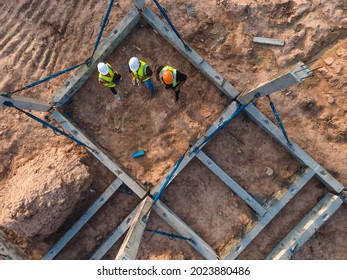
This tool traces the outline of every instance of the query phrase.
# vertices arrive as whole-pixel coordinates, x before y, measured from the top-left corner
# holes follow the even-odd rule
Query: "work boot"
[[[117,101],[121,100],[121,97],[118,93],[117,95],[116,93],[115,98]]]

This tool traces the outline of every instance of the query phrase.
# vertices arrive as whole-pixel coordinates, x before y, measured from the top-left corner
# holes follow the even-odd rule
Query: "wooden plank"
[[[177,50],[191,63],[207,77],[216,87],[220,89],[223,93],[231,98],[235,98],[239,93],[230,83],[226,81],[224,77],[219,73],[199,55],[190,47],[190,51],[186,49],[184,45],[181,41],[169,26],[168,26],[157,16],[147,7],[144,10],[142,14],[141,14],[146,21],[165,39]]]
[[[11,241],[5,233],[1,230],[0,231],[0,260],[29,260],[29,256],[16,244]]]
[[[85,64],[78,68],[74,74],[67,80],[63,87],[59,89],[57,93],[53,96],[52,101],[53,105],[58,107],[64,105],[73,95],[86,81],[92,74],[95,70],[99,62],[107,58],[126,37],[137,24],[139,22],[140,16],[138,11],[134,6],[128,13],[117,25],[111,32],[109,36],[102,42],[99,45],[94,55],[90,65],[88,66]]]
[[[140,206],[132,223],[123,242],[121,247],[115,259],[118,260],[135,260],[142,240],[150,214],[150,211],[153,204],[153,200],[148,196],[140,204]]]
[[[179,235],[184,236],[188,238],[187,242],[205,258],[209,260],[216,260],[220,258],[215,251],[200,237],[186,224],[171,210],[161,201],[159,199],[153,207],[153,210],[172,227],[175,231],[179,233]]]
[[[254,89],[247,93],[243,95],[238,97],[237,100],[242,104],[247,104],[250,102],[256,97],[258,98],[268,96],[273,93],[287,88],[291,86],[296,85],[300,83],[305,79],[311,75],[312,71],[309,67],[302,62],[298,62],[291,70],[269,81],[264,82],[259,85]]]
[[[337,211],[343,202],[339,196],[328,193],[295,227],[280,243],[266,258],[268,260],[291,259],[293,254],[306,243],[315,232]]]
[[[51,105],[45,102],[32,98],[25,97],[13,95],[6,95],[6,93],[0,93],[0,107],[5,107],[9,105],[4,105],[4,103],[8,102],[12,104],[14,106],[24,110],[32,110],[36,111],[45,112],[49,111],[52,107]]]
[[[78,232],[94,215],[108,200],[116,191],[123,183],[120,179],[116,178],[112,183],[103,193],[93,204],[66,233],[62,236],[54,246],[41,258],[44,260],[52,260],[67,244]]]
[[[267,211],[265,215],[259,219],[259,220],[253,227],[235,246],[231,246],[227,245],[221,253],[221,257],[227,260],[232,260],[236,258],[254,239],[271,221],[287,204],[312,178],[315,174],[313,170],[308,167],[303,174],[295,180],[288,189],[288,190],[283,193],[282,191],[276,196],[274,198],[274,202],[268,202],[265,206]]]
[[[92,140],[88,137],[74,124],[72,120],[68,119],[66,116],[62,115],[59,111],[55,110],[51,115],[60,125],[75,137],[93,149],[95,151],[89,151],[103,164],[141,198],[146,194],[146,191],[132,178],[115,163],[114,159],[104,151]]]
[[[261,216],[263,216],[266,212],[266,210],[249,194],[227,174],[210,158],[202,151],[201,151],[195,156],[207,167],[216,175],[232,190],[239,196],[257,213]]]
[[[273,45],[280,46],[284,46],[284,41],[277,39],[272,38],[258,37],[253,37],[253,42],[262,44]]]
[[[303,150],[291,139],[289,145],[283,135],[282,131],[274,124],[263,114],[255,107],[251,104],[246,107],[245,111],[255,123],[259,125],[263,129],[271,136],[289,152],[300,162],[315,171],[315,175],[329,190],[333,192],[340,193],[344,188],[344,186],[319,164]]]
[[[121,237],[129,228],[133,220],[138,212],[140,205],[139,203],[139,205],[135,207],[133,211],[123,220],[121,224],[118,225],[118,226],[97,249],[90,258],[92,260],[100,260],[112,247]]]

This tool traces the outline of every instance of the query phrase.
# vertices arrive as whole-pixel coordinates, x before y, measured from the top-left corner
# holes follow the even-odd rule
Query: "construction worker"
[[[121,98],[120,96],[115,89],[116,85],[119,83],[122,78],[122,76],[116,71],[112,68],[110,64],[102,62],[100,62],[97,66],[99,73],[99,83],[109,88],[115,96],[116,100],[120,100]]]
[[[129,61],[128,65],[129,67],[129,72],[132,73],[133,79],[133,85],[138,86],[140,81],[144,83],[146,87],[150,90],[150,97],[153,97],[155,90],[155,88],[152,82],[151,77],[153,73],[150,67],[149,67],[147,63],[141,60],[136,57],[132,57]]]
[[[178,101],[179,99],[180,90],[182,86],[186,81],[187,80],[187,76],[170,66],[159,66],[157,69],[157,80],[161,79],[164,83],[166,89],[171,88],[175,93],[175,101]]]

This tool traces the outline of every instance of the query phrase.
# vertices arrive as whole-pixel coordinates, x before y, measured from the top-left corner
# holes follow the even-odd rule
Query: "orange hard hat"
[[[173,83],[173,75],[171,71],[169,70],[165,70],[163,73],[162,78],[165,84],[169,85]]]

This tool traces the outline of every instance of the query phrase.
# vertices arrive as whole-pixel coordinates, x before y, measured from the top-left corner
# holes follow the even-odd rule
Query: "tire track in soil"
[[[55,50],[63,49],[61,46],[65,44],[71,50],[71,45],[66,44],[66,40],[57,40],[57,35],[63,35],[67,27],[72,15],[76,12],[76,5],[79,9],[83,8],[81,1],[76,0],[72,2],[71,8],[67,9],[62,13],[53,5],[48,5],[49,1],[31,1],[17,6],[17,12],[15,12],[16,6],[14,5],[5,9],[5,16],[1,19],[4,23],[0,32],[0,47],[3,51],[0,55],[1,58],[14,54],[13,58],[9,58],[8,63],[24,69],[35,68],[29,74],[34,77],[37,72],[43,69],[49,69],[49,72],[55,68],[57,57],[59,59],[61,52]],[[33,34],[37,30],[45,30],[50,31],[48,28],[52,29],[53,37],[43,33]],[[57,26],[48,21],[55,18],[60,19]],[[45,42],[40,45],[41,42],[34,37],[41,38]],[[25,34],[28,25],[32,31]],[[30,32],[33,38],[30,40]],[[15,13],[15,17],[10,15]],[[23,21],[25,23],[23,29]],[[5,22],[10,17],[9,21]],[[41,7],[47,7],[46,9]]]
[[[7,46],[8,43],[10,43],[13,37],[17,35],[14,35],[19,32],[21,28],[21,27],[20,23],[17,22],[13,27],[9,29],[9,30],[5,36],[3,40],[2,39],[0,45],[0,49],[2,49],[3,50],[5,46]],[[8,25],[12,26],[11,25],[12,21],[13,23],[13,18],[12,20],[8,22]]]
[[[38,0],[36,2],[35,0],[31,2],[30,5],[29,9],[26,12],[24,16],[29,19],[31,19],[33,16],[36,10],[37,11],[38,11],[38,7],[43,3],[47,3],[47,0],[46,2]]]
[[[14,7],[10,6],[12,7],[8,7],[8,9],[4,11],[1,12],[2,16],[3,15],[0,19],[1,26],[2,26],[3,22],[8,19],[8,15],[12,13],[14,9]]]
[[[39,3],[33,3],[33,4],[27,12],[28,16],[30,19],[30,23],[37,25],[39,25],[42,21],[46,19],[48,14],[49,8],[51,8],[50,1],[48,0],[45,0],[41,1],[36,1]],[[41,28],[37,28],[37,30],[42,30]]]
[[[16,54],[15,52],[12,61],[12,62],[17,63],[20,59],[23,54],[29,49],[32,49],[33,47],[34,41],[28,33],[19,45]]]
[[[81,1],[75,0],[68,9],[64,10],[62,15],[59,10],[55,9],[56,12],[52,14],[52,18],[59,18],[60,20],[57,27],[53,24],[55,23],[51,24],[51,25],[56,32],[53,36],[52,43],[54,46],[53,48],[49,48],[44,52],[43,57],[38,67],[42,69],[47,69],[51,72],[54,71],[55,67],[58,58],[61,57],[60,53],[70,54],[69,50],[73,47],[77,47],[70,44],[67,44],[64,38],[68,28],[71,20],[75,11],[78,10],[78,4],[82,8]],[[64,50],[64,45],[69,49]],[[64,61],[70,60],[69,58],[65,58]],[[76,30],[73,27],[72,30]],[[63,66],[59,68],[64,68]],[[58,69],[59,71],[62,69]]]
[[[3,58],[12,54],[18,52],[18,50],[22,44],[23,40],[25,43],[25,40],[29,35],[22,30],[19,33],[12,37],[10,41],[7,43],[6,47],[3,48],[1,54],[0,53],[0,58]]]

